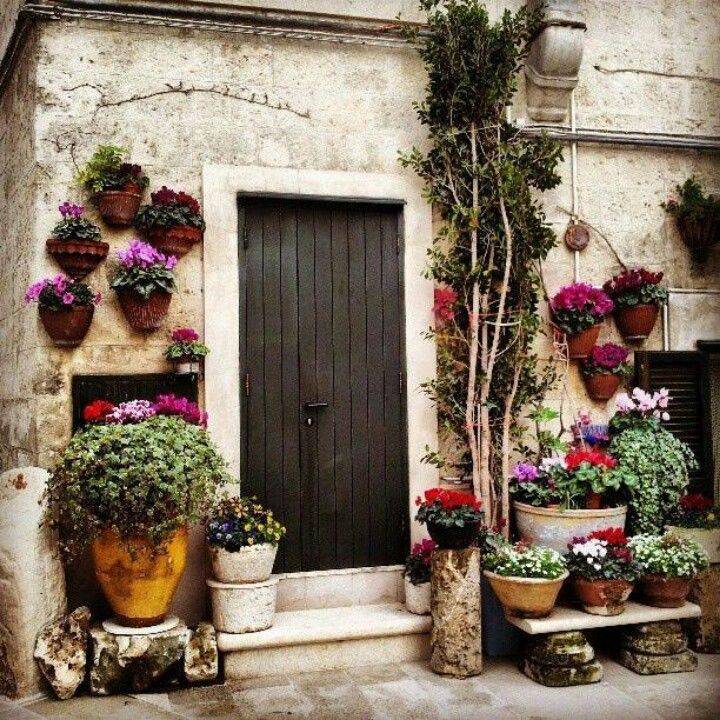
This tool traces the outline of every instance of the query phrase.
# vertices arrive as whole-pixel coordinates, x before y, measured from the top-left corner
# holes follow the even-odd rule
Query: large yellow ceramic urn
[[[91,547],[95,573],[104,594],[112,608],[118,622],[129,627],[146,627],[161,623],[167,615],[186,565],[188,531],[186,527],[181,527],[171,536],[166,545],[158,550],[145,538],[134,538],[131,543],[122,540],[114,530],[107,529],[94,539]]]

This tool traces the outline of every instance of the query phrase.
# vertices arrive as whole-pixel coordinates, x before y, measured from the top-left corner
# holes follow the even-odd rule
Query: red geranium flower
[[[475,510],[480,510],[481,506],[481,502],[471,493],[464,492],[439,488],[433,488],[425,491],[425,503],[429,505],[436,503],[440,503],[443,509],[450,510],[464,506],[468,506]]]
[[[600,466],[609,469],[616,467],[617,461],[615,458],[608,454],[599,450],[576,450],[567,454],[565,461],[566,470],[573,472],[581,466],[584,461],[594,466]]]
[[[83,418],[86,423],[103,423],[107,417],[115,408],[115,404],[103,399],[97,399],[86,406],[83,411]]]

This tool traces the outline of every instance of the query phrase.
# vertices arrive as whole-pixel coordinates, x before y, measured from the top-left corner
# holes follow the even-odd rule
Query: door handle
[[[321,409],[328,407],[328,402],[323,402],[319,401],[317,402],[306,402],[304,405],[305,411],[309,411]]]

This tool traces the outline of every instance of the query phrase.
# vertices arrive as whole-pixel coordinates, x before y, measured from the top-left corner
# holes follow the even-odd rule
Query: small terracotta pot
[[[138,330],[150,331],[159,328],[167,314],[172,295],[162,290],[154,290],[146,300],[134,290],[126,288],[119,288],[117,292],[119,303],[125,315],[132,327]]]
[[[568,355],[570,359],[584,359],[588,357],[596,343],[600,333],[602,322],[574,335],[566,335],[568,351]]]
[[[564,581],[569,574],[566,570],[563,575],[554,580],[545,579],[501,576],[488,570],[483,571],[506,613],[515,617],[536,618],[546,617],[551,614]]]
[[[623,579],[609,579],[589,580],[579,577],[574,577],[573,584],[575,594],[586,612],[591,614],[609,616],[618,615],[625,611],[627,601],[633,589],[633,584]]]
[[[152,228],[148,234],[148,242],[164,254],[169,255],[173,255],[179,258],[188,253],[194,245],[202,241],[203,237],[203,230],[197,227],[182,225],[177,226]]]
[[[695,259],[701,263],[707,260],[711,248],[720,241],[720,224],[713,218],[705,218],[700,220],[696,220],[688,218],[678,218],[677,225],[682,240],[691,251]]]
[[[39,316],[46,331],[56,345],[63,347],[76,347],[81,343],[88,331],[94,315],[94,305],[79,305],[56,311],[46,307],[39,307]]]
[[[588,491],[586,495],[586,500],[585,504],[587,509],[591,509],[596,510],[602,508],[602,494],[591,491]]]
[[[655,607],[677,608],[682,606],[685,602],[692,586],[692,578],[681,578],[667,577],[657,574],[643,575],[639,582],[639,587],[645,603]]]
[[[427,522],[427,528],[431,538],[437,543],[439,549],[451,549],[456,550],[465,549],[471,547],[476,540],[480,529],[480,521],[461,527],[446,527],[438,524]]]
[[[613,397],[620,385],[621,381],[620,376],[610,373],[598,373],[590,375],[583,374],[583,377],[589,397],[593,400],[599,402],[606,402]]]
[[[107,256],[109,249],[109,244],[105,242],[75,239],[66,241],[49,238],[46,242],[47,251],[64,271],[68,275],[75,280],[83,278],[95,269]]]
[[[645,340],[651,333],[655,325],[659,311],[659,306],[652,304],[644,304],[631,307],[626,307],[616,308],[614,315],[617,326],[621,334],[627,341],[638,342]]]
[[[131,191],[121,190],[110,190],[97,193],[94,198],[94,202],[100,215],[108,224],[116,226],[131,226],[139,208],[141,200],[141,192],[135,190]]]

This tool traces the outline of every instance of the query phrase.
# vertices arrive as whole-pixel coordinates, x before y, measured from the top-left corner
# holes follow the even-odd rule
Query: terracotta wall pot
[[[627,601],[633,589],[633,583],[620,579],[611,579],[589,580],[579,577],[573,577],[573,583],[574,591],[584,610],[588,613],[597,615],[610,616],[618,615],[625,611]]]
[[[696,260],[703,261],[707,260],[711,248],[720,241],[720,225],[712,218],[708,218],[700,220],[696,220],[688,218],[678,218],[677,224],[680,235],[683,241],[692,252]]]
[[[699,543],[708,556],[710,564],[716,564],[720,563],[720,528],[709,529],[697,528],[687,528],[669,525],[665,529],[679,538],[687,538],[692,539]]]
[[[567,552],[567,545],[575,537],[584,536],[596,530],[619,527],[624,529],[627,515],[627,506],[612,508],[594,509],[562,510],[558,508],[541,508],[513,501],[517,529],[522,539],[527,542],[552,548],[563,554]]]
[[[97,193],[94,198],[94,202],[100,215],[108,224],[116,226],[128,226],[132,225],[139,208],[141,200],[141,193],[136,191],[116,190],[110,190]]]
[[[568,355],[570,359],[584,359],[589,356],[598,339],[600,333],[602,322],[575,335],[567,335],[566,338],[568,350]]]
[[[552,612],[564,580],[568,577],[569,573],[565,571],[561,577],[555,580],[517,577],[504,577],[490,571],[483,571],[504,609],[506,614],[518,617],[535,618],[547,617]]]
[[[154,290],[146,300],[132,289],[120,288],[117,292],[119,302],[126,317],[133,328],[140,330],[154,330],[160,327],[167,314],[172,296],[172,294],[161,290]]]
[[[278,549],[276,544],[264,543],[241,548],[237,551],[231,552],[219,547],[210,547],[213,575],[218,581],[226,583],[247,583],[264,582],[270,578]]]
[[[56,345],[63,347],[76,347],[82,342],[90,327],[94,313],[94,305],[83,305],[81,306],[72,306],[67,309],[57,311],[44,307],[39,307],[39,316],[46,331]]]
[[[46,248],[48,252],[65,272],[69,276],[74,279],[82,279],[98,266],[107,256],[109,249],[109,244],[102,241],[76,240],[62,241],[51,238],[46,241]]]
[[[692,578],[671,578],[656,574],[648,574],[640,578],[639,587],[644,603],[656,607],[674,608],[682,606],[685,602],[692,586]]]
[[[405,596],[405,604],[408,611],[414,614],[423,615],[430,614],[431,608],[431,582],[427,582],[416,585],[411,582],[407,577],[404,578]]]
[[[148,242],[166,255],[173,255],[177,257],[181,257],[188,253],[194,245],[202,241],[203,235],[203,231],[199,228],[191,226],[175,226],[171,227],[160,227],[151,229],[148,234]]]
[[[621,380],[620,376],[610,373],[598,373],[591,375],[587,375],[583,373],[583,377],[589,397],[594,401],[605,402],[612,398],[619,388]]]
[[[463,527],[445,527],[428,521],[427,526],[430,536],[437,544],[439,549],[452,549],[457,550],[469,548],[476,541],[479,531],[480,521]]]
[[[622,336],[629,341],[641,341],[646,339],[652,331],[655,325],[659,312],[659,306],[652,304],[645,304],[632,307],[621,307],[615,309],[614,315],[617,326]]]
[[[185,569],[187,552],[187,528],[183,527],[177,530],[161,550],[153,554],[154,547],[145,538],[136,538],[133,542],[133,554],[113,529],[106,530],[92,542],[91,550],[95,573],[102,590],[120,623],[132,627],[145,627],[161,623],[170,610],[171,603]]]

